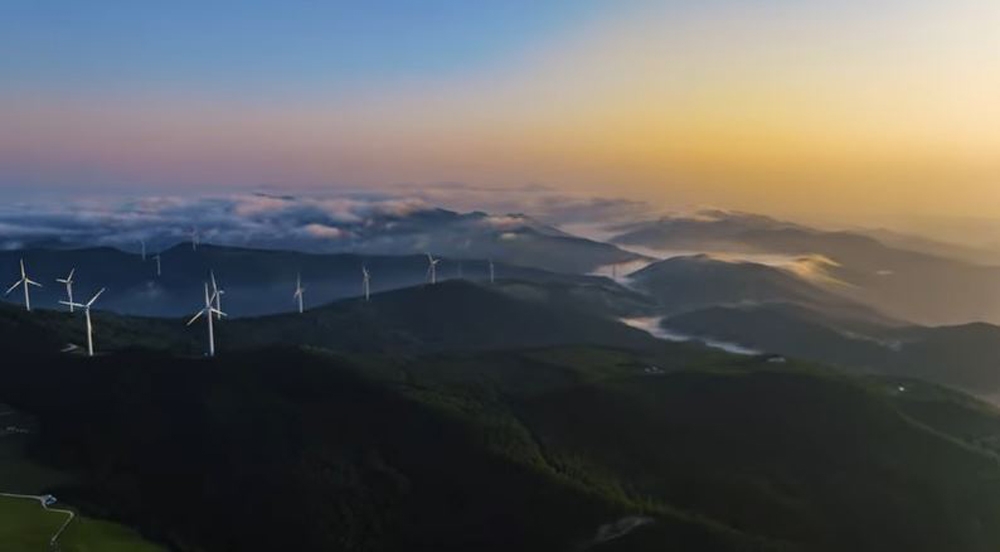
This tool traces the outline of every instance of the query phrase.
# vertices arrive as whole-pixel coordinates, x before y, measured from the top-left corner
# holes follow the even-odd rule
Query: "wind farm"
[[[0,552],[992,552],[1000,549],[1000,113],[1000,4],[975,0],[759,2],[462,2],[131,2],[5,2],[0,23],[0,291]]]

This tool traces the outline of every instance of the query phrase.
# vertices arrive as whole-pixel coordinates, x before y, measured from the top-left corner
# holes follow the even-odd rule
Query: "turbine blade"
[[[92,305],[98,298],[102,294],[103,294],[106,288],[103,288],[97,292],[90,300],[86,305],[88,307]]]
[[[63,301],[59,301],[59,303],[63,305],[76,307],[79,308],[87,308],[87,305],[82,304],[74,302]]]
[[[25,279],[26,283],[32,285],[39,287],[43,287],[42,284],[39,283],[29,279]]]
[[[20,285],[22,284],[22,280],[19,280],[14,284],[6,291],[5,295],[9,294]]]
[[[75,267],[74,267],[69,274],[66,279],[68,281],[72,281],[72,279],[75,273]]]
[[[214,308],[210,310],[213,311],[211,312],[222,317],[226,317],[229,315],[219,310]]]
[[[197,313],[190,319],[186,325],[189,326],[199,319],[204,313],[206,311],[202,310]]]

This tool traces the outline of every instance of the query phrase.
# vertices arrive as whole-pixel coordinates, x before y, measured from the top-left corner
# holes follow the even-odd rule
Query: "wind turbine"
[[[156,262],[156,273],[158,277],[161,276],[161,258],[160,254],[156,254],[154,258]]]
[[[427,253],[428,264],[427,279],[430,284],[436,284],[436,265],[439,263],[440,259],[433,258],[431,254]]]
[[[23,258],[20,262],[21,278],[16,282],[6,291],[5,295],[8,295],[19,286],[23,286],[24,292],[26,310],[30,312],[31,311],[29,286],[33,285],[39,287],[43,287],[42,284],[36,282],[27,277]]]
[[[303,299],[303,295],[305,290],[302,286],[301,281],[301,275],[300,272],[297,276],[296,288],[293,295],[293,299],[297,300],[298,308],[300,315],[304,310]]]
[[[70,308],[77,307],[84,309],[85,313],[87,332],[88,356],[94,356],[93,337],[93,331],[90,313],[91,307],[98,298],[106,289],[102,288],[85,304],[74,303],[72,300],[68,301],[60,301],[60,303],[70,306]]]
[[[197,247],[199,243],[199,235],[197,227],[192,227],[191,232],[191,240],[192,250],[197,252]]]
[[[370,300],[370,274],[366,266],[362,265],[363,283],[363,291],[366,303]]]
[[[74,267],[69,274],[65,278],[61,279],[57,279],[56,281],[65,285],[67,293],[68,299],[66,303],[69,307],[70,312],[73,313],[75,305],[73,298],[73,278],[75,271]]]
[[[220,313],[217,313],[217,317],[221,320],[221,295],[225,293],[225,291],[218,287],[214,274],[214,270],[210,271],[210,275],[215,308]]]
[[[194,315],[187,324],[189,326],[199,319],[204,314],[207,320],[209,340],[209,357],[215,357],[215,345],[213,319],[215,318],[213,315],[220,317],[220,318],[227,315],[213,305],[215,297],[209,295],[209,286],[207,282],[204,285],[204,293],[205,307]]]
[[[491,258],[488,260],[489,268],[489,279],[491,284],[495,283],[495,273],[494,264]]]

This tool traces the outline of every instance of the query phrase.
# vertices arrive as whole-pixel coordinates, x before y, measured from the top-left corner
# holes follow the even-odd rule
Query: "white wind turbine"
[[[199,235],[197,227],[192,227],[191,232],[191,243],[193,251],[197,251],[197,247],[199,243]]]
[[[210,275],[215,309],[218,311],[217,316],[221,320],[221,295],[226,292],[218,286],[217,282],[213,271],[210,271]]]
[[[205,315],[208,324],[209,346],[209,357],[215,357],[215,344],[213,320],[215,315],[222,317],[227,315],[213,305],[214,297],[209,295],[209,286],[206,282],[204,285],[204,293],[205,307],[194,315],[187,324],[189,326],[199,319],[201,316]]]
[[[65,278],[56,280],[57,282],[65,285],[67,293],[68,300],[62,303],[69,305],[69,311],[73,314],[75,305],[73,297],[73,278],[75,271],[74,267]]]
[[[87,333],[88,356],[94,356],[93,337],[93,330],[90,313],[91,311],[91,307],[98,298],[105,290],[105,288],[101,288],[86,304],[73,303],[72,300],[68,301],[60,301],[60,303],[70,306],[70,308],[77,307],[84,309],[85,313]]]
[[[301,275],[300,272],[297,276],[296,288],[292,298],[297,301],[298,306],[298,310],[300,314],[304,311],[303,297],[305,289],[302,287],[301,280]]]
[[[427,279],[430,284],[436,284],[436,267],[440,260],[433,258],[431,254],[427,253],[428,264]]]
[[[364,264],[362,267],[363,281],[363,291],[366,303],[370,300],[370,273],[367,268]]]
[[[23,286],[24,292],[26,310],[30,312],[31,311],[29,287],[32,285],[39,287],[43,287],[42,284],[36,282],[27,277],[23,258],[20,262],[21,278],[16,282],[6,291],[5,295],[8,295],[19,286]]]
[[[154,260],[156,261],[156,274],[158,277],[161,276],[161,256],[162,255],[158,254],[154,256]]]

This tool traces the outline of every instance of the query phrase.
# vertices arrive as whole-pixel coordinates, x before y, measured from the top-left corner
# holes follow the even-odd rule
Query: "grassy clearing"
[[[18,498],[0,497],[0,548],[5,552],[46,552],[50,550],[49,543],[51,538],[67,520],[66,514],[45,509],[35,500]],[[61,552],[166,552],[164,548],[147,542],[135,531],[114,523],[81,516],[77,516],[60,537],[59,542]]]
[[[45,552],[49,550],[49,541],[66,519],[66,515],[44,510],[38,502],[33,500],[0,497],[0,543],[4,552]]]

